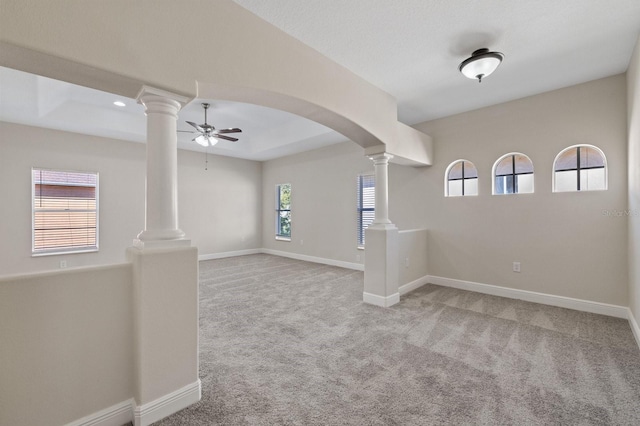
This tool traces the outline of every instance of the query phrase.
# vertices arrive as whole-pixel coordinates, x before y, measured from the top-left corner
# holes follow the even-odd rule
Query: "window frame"
[[[535,167],[533,162],[529,156],[521,152],[510,152],[499,157],[494,163],[492,170],[492,195],[507,195],[530,194],[535,193]],[[525,175],[532,175],[531,192],[524,192],[516,191],[517,187],[517,176],[523,176]],[[511,188],[513,192],[499,193],[496,192],[496,177],[508,177],[511,177]],[[516,173],[516,167],[515,156],[519,155],[527,158],[531,165],[532,171],[524,173]],[[507,157],[511,157],[512,161],[512,174],[496,176],[496,170],[499,164]]]
[[[575,144],[561,150],[554,159],[552,167],[552,193],[580,192],[603,191],[608,190],[608,164],[606,156],[603,151],[599,147],[589,144]],[[580,186],[581,181],[580,170],[588,170],[597,169],[602,167],[604,170],[604,188],[600,189],[581,189]],[[603,166],[580,168],[580,148],[585,147],[593,149],[601,155],[603,160]],[[558,191],[556,183],[556,173],[559,171],[576,171],[576,185],[577,189],[569,191]],[[556,164],[561,155],[572,149],[576,149],[576,169],[568,169],[556,170]]]
[[[444,196],[448,198],[467,197],[479,196],[479,174],[477,166],[473,162],[469,160],[463,159],[459,159],[450,163],[448,167],[446,168],[444,176]],[[462,195],[450,195],[449,190],[449,182],[453,180],[455,181],[460,180],[462,181]],[[477,190],[476,194],[465,194],[465,180],[471,180],[474,179],[477,181]],[[449,175],[452,168],[456,166],[456,165],[462,161],[462,178],[458,179],[449,179]],[[466,178],[464,174],[464,166],[465,162],[473,165],[476,170],[477,176],[475,177]]]
[[[356,205],[357,223],[356,227],[357,237],[357,249],[365,249],[365,231],[373,221],[364,227],[363,212],[373,212],[375,221],[375,173],[362,173],[357,176],[357,189],[356,196],[357,200]],[[373,183],[373,199],[374,207],[364,207],[364,183],[365,178],[370,178]]]
[[[283,183],[281,184],[276,184],[275,189],[275,201],[276,205],[275,214],[275,239],[281,241],[291,241],[291,231],[292,233],[291,224],[291,197],[292,187],[291,183]],[[289,209],[281,209],[282,186],[289,186],[289,192],[290,196],[289,205]],[[281,229],[281,212],[289,212],[289,235],[282,234]]]
[[[98,252],[99,247],[99,172],[72,170],[66,169],[66,170],[37,167],[31,167],[31,176],[31,256],[36,257],[85,253]],[[35,171],[82,174],[95,176],[95,245],[86,245],[75,248],[68,246],[56,248],[36,249],[36,181],[34,175]],[[68,211],[68,209],[49,209],[53,212],[58,211]],[[60,185],[63,186],[82,186],[80,185]],[[94,210],[82,209],[89,212]]]

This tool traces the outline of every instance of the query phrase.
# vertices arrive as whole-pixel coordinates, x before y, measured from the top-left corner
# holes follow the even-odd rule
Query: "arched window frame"
[[[596,191],[608,190],[608,165],[606,156],[602,150],[598,147],[590,144],[576,144],[565,148],[558,153],[553,161],[552,172],[552,192],[573,192]],[[579,170],[586,170],[589,168],[581,168],[579,162],[580,156],[578,152],[577,178],[578,182],[578,188],[574,191],[558,191],[556,188],[556,165],[559,158],[566,152],[573,149],[581,148],[582,146],[596,150],[603,158],[604,170],[604,189],[579,189],[580,175]]]
[[[474,163],[468,160],[464,159],[458,159],[449,164],[445,171],[444,178],[444,193],[445,197],[460,197],[457,195],[449,195],[449,176],[451,169],[459,163],[462,162],[463,166],[463,177],[460,179],[463,181],[462,188],[463,194],[459,196],[477,196],[479,192],[479,187],[475,194],[464,194],[464,181],[467,180],[476,179],[476,182],[479,178],[479,173],[477,172],[477,168]],[[464,163],[471,163],[476,170],[477,176],[474,178],[464,178]]]
[[[530,194],[535,192],[535,168],[533,162],[529,156],[523,153],[519,152],[510,152],[503,155],[496,160],[492,168],[492,195],[505,195],[526,194]],[[496,193],[496,170],[499,164],[506,158],[511,156],[514,160],[512,174],[515,179],[515,176],[526,175],[531,174],[533,177],[531,184],[531,192],[519,192],[521,191],[510,193]],[[528,173],[516,173],[515,166],[515,158],[516,154],[527,158],[531,165],[532,172]]]

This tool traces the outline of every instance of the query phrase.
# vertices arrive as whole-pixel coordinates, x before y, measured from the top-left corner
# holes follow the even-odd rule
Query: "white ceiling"
[[[233,0],[242,6],[396,97],[400,122],[413,124],[625,72],[640,29],[640,0],[545,0],[527,1],[505,0],[304,0]],[[132,99],[122,99],[127,105],[121,108],[113,105],[114,95],[0,67],[0,120],[138,142],[145,141],[146,125],[142,107]],[[180,111],[178,129],[189,130],[186,120],[202,123],[204,119],[200,102],[212,103],[207,120],[217,128],[238,127],[243,129],[237,143],[222,141],[210,149],[211,153],[263,161],[343,141],[345,137],[323,126],[292,114],[254,105],[208,99],[196,99]],[[465,78],[456,70],[460,62],[481,46],[505,53],[505,60],[495,73],[479,83]],[[191,141],[192,134],[178,133],[179,147],[199,151],[204,149]]]
[[[640,29],[640,0],[294,0],[233,0],[238,4],[396,97],[399,107],[399,120],[409,125],[625,72]],[[506,58],[497,71],[480,84],[467,79],[458,72],[457,66],[475,50],[484,47],[504,53]]]

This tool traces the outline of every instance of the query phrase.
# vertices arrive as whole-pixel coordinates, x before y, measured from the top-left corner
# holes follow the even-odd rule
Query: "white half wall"
[[[130,399],[134,393],[132,305],[132,269],[130,263],[106,266],[0,278],[0,424],[16,426],[46,425],[62,425],[95,413]],[[126,410],[119,409],[116,414],[110,412],[110,418],[121,419],[129,414]]]

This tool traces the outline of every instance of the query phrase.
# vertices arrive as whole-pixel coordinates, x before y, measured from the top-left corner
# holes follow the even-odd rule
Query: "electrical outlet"
[[[521,263],[519,262],[513,262],[513,272],[521,273]]]
[[[405,260],[405,267],[409,267],[409,259],[408,256]]]
[[[62,260],[59,262],[59,266],[61,269],[66,268],[67,268],[67,262],[66,260]]]
[[[356,261],[360,261],[361,260],[361,256],[360,255],[356,255]]]
[[[303,241],[301,238],[300,243],[300,245],[303,245]]]

